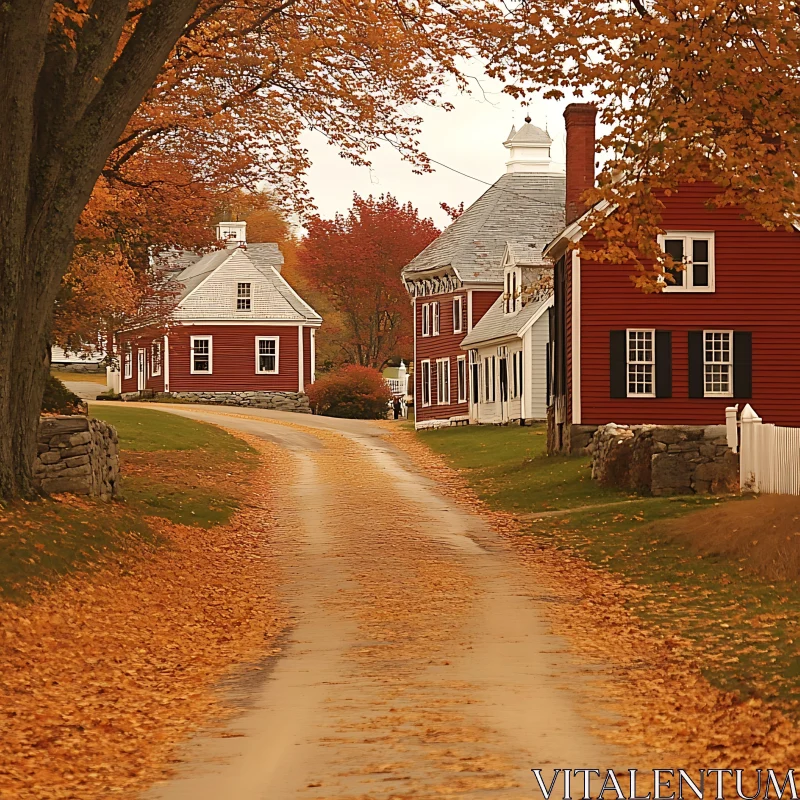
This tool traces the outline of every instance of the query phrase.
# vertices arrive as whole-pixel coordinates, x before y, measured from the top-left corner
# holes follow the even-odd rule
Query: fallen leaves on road
[[[69,578],[25,606],[0,605],[0,734],[3,744],[0,760],[0,796],[22,800],[91,800],[113,796],[131,797],[135,790],[166,774],[175,744],[194,729],[224,712],[225,704],[218,682],[236,665],[277,652],[276,638],[285,627],[285,616],[275,598],[276,563],[267,547],[275,522],[275,472],[279,447],[242,435],[261,455],[262,465],[249,476],[248,499],[230,524],[204,530],[153,519],[149,522],[166,541],[161,547],[140,548],[88,577]]]

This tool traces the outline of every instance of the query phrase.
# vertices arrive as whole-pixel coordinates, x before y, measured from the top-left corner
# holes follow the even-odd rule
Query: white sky
[[[418,208],[422,216],[432,217],[439,228],[445,227],[451,220],[439,206],[440,201],[456,207],[462,200],[468,207],[488,186],[436,165],[434,174],[416,175],[391,146],[385,145],[372,155],[372,169],[353,166],[339,156],[337,150],[329,145],[321,134],[307,131],[303,140],[312,161],[308,179],[310,190],[321,216],[330,219],[337,211],[344,212],[351,206],[353,191],[363,196],[390,192],[402,203],[409,201]],[[470,72],[481,76],[480,87],[471,79],[472,95],[459,94],[453,86],[444,96],[456,107],[451,112],[420,106],[414,110],[424,119],[419,142],[429,157],[490,184],[497,180],[505,170],[508,151],[503,145],[513,121],[519,129],[527,112],[516,100],[502,93],[502,84],[485,77],[479,67],[471,65]],[[531,98],[529,111],[533,124],[548,129],[554,143],[550,153],[554,162],[563,171],[565,152],[565,133],[562,113],[569,101],[543,100],[540,95]]]

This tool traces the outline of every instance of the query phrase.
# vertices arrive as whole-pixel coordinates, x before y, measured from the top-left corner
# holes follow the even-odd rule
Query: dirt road
[[[309,800],[462,797],[521,798],[538,796],[530,768],[620,766],[620,755],[603,745],[583,711],[585,682],[592,676],[571,660],[562,641],[547,631],[541,610],[549,598],[525,577],[504,542],[479,519],[448,501],[383,438],[385,430],[376,425],[267,413],[160,407],[166,411],[213,422],[278,442],[286,451],[280,557],[285,578],[281,592],[296,621],[279,657],[244,675],[232,691],[243,710],[224,727],[194,738],[184,748],[175,778],[146,792],[145,800]]]

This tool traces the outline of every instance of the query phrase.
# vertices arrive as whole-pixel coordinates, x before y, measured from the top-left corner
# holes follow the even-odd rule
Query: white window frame
[[[466,357],[467,356],[463,355],[457,357],[457,395],[459,403],[464,403],[468,401],[467,393],[467,389],[469,378]]]
[[[129,342],[124,346],[123,357],[123,373],[125,379],[130,379],[133,377],[132,346]]]
[[[662,277],[663,287],[662,291],[670,293],[688,292],[693,293],[707,293],[715,291],[715,233],[711,231],[668,231],[658,237],[659,246],[664,250],[666,241],[679,239],[683,240],[683,248],[685,268],[683,272],[683,285],[679,286],[668,282]],[[693,242],[699,240],[708,241],[708,286],[693,286],[694,273],[692,268],[693,264],[690,256],[693,252]]]
[[[237,282],[237,290],[236,309],[237,313],[247,313],[252,311],[252,282]],[[246,307],[244,307],[243,303],[246,303]],[[246,286],[246,294],[242,293],[245,291]]]
[[[151,376],[156,377],[161,376],[162,372],[163,354],[163,347],[161,341],[153,341],[151,344]],[[158,353],[158,357],[156,359],[156,352]]]
[[[482,358],[484,365],[483,374],[484,388],[483,395],[485,403],[492,403],[496,402],[496,356],[486,356]]]
[[[463,297],[459,295],[453,298],[453,333],[459,333],[463,332]]]
[[[432,329],[431,334],[433,336],[440,336],[440,303],[438,302],[431,303],[432,311],[432,316],[431,325]]]
[[[190,336],[190,374],[205,375],[209,375],[213,374],[213,337],[209,335]],[[196,342],[201,340],[208,341],[208,352],[209,370],[195,370],[195,354]]]
[[[279,349],[280,339],[276,336],[259,336],[255,338],[255,373],[261,375],[279,374]],[[260,370],[260,343],[263,341],[270,341],[274,342],[275,348],[275,370]]]
[[[424,338],[430,336],[430,303],[424,303],[421,307],[421,334]]]
[[[733,330],[703,330],[703,389],[704,397],[714,397],[729,398],[733,397]],[[728,342],[728,361],[707,361],[706,338],[709,335],[716,335],[727,336]],[[728,382],[728,391],[709,391],[707,388],[708,381],[707,374],[707,367],[714,364],[718,365],[727,366]]]
[[[450,358],[442,358],[436,360],[437,370],[437,405],[450,405]]]
[[[422,400],[422,406],[425,407],[431,406],[431,361],[427,359],[422,361],[421,362],[421,378]],[[427,375],[427,386],[426,383],[426,373]]]
[[[656,375],[655,352],[655,329],[636,329],[626,329],[626,383],[627,397],[632,398],[656,398],[655,387]],[[650,379],[651,391],[647,392],[631,391],[631,367],[634,365],[644,365],[650,367]],[[637,335],[642,334],[649,334],[650,340],[650,358],[646,360],[631,360],[631,334]],[[639,381],[633,381],[634,384]]]

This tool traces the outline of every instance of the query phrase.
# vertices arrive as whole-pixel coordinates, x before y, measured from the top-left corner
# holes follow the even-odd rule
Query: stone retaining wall
[[[120,473],[117,429],[101,421],[81,416],[44,417],[40,422],[38,437],[38,454],[34,467],[34,484],[45,493],[69,492],[74,494],[95,496],[107,501],[119,494],[119,477]]]
[[[105,364],[76,362],[72,362],[60,363],[56,361],[51,363],[51,368],[64,372],[72,372],[80,374],[106,374],[106,368]]]
[[[602,483],[656,496],[683,494],[715,494],[739,492],[739,471],[738,456],[727,447],[726,426],[620,426],[612,423],[598,428],[589,447],[592,457],[592,477]]]
[[[245,391],[241,392],[172,392],[171,397],[189,402],[207,404],[219,404],[231,406],[271,409],[301,413],[311,413],[309,399],[305,393],[291,392],[276,392]]]

